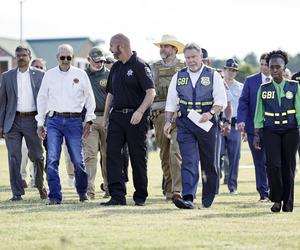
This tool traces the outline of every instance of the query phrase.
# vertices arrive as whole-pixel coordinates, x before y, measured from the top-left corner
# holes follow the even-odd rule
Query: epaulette
[[[299,84],[299,82],[295,80],[286,79],[288,80],[285,81],[289,81],[287,82],[292,83]]]

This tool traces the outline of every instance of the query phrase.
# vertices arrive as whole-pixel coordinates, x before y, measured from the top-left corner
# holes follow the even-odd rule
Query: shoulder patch
[[[153,79],[151,69],[147,66],[145,66],[144,69],[145,69],[145,73],[148,78],[152,80]]]

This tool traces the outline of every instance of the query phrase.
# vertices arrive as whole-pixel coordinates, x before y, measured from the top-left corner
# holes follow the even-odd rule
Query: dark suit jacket
[[[13,69],[3,73],[1,77],[0,90],[0,128],[3,128],[4,132],[5,133],[9,132],[11,128],[15,118],[15,113],[16,115],[18,89],[17,84],[17,68]],[[31,82],[32,89],[34,97],[36,104],[37,95],[40,88],[41,82],[44,75],[44,72],[30,67],[29,71]]]
[[[237,113],[237,121],[238,123],[243,122],[245,122],[245,129],[246,133],[253,134],[254,134],[254,118],[256,106],[258,90],[262,82],[262,77],[261,73],[258,73],[253,75],[249,76],[245,79],[243,90],[239,100],[239,103]]]

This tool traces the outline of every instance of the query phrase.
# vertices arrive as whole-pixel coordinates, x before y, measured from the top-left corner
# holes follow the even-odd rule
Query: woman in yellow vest
[[[255,149],[260,149],[261,143],[264,143],[266,153],[267,165],[267,172],[270,189],[270,199],[274,203],[270,210],[273,212],[288,212],[293,212],[294,194],[294,182],[296,162],[296,154],[299,142],[299,132],[298,127],[300,123],[300,93],[298,82],[286,79],[283,76],[288,60],[287,53],[280,50],[269,52],[266,58],[267,63],[269,66],[273,80],[261,85],[257,95],[257,100],[256,111],[254,119],[255,132],[254,145]]]

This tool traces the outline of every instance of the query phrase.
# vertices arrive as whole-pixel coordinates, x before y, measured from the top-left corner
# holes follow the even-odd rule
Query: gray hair
[[[61,51],[67,51],[71,53],[72,55],[74,54],[73,49],[73,47],[71,45],[67,44],[60,44],[62,45],[58,46],[57,53],[57,55],[59,55]]]
[[[201,47],[197,44],[193,42],[191,43],[189,43],[185,45],[183,52],[184,52],[185,54],[186,50],[190,50],[194,49],[202,54],[202,52]]]

